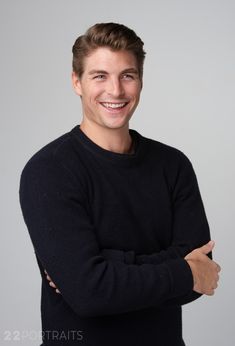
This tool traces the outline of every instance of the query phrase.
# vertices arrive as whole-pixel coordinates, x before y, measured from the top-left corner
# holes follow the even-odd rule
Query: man
[[[145,55],[141,39],[130,29],[120,24],[106,23],[95,25],[77,39],[73,47],[73,68],[72,79],[75,92],[81,97],[83,116],[81,124],[44,147],[30,159],[22,173],[20,191],[20,200],[25,220],[31,237],[42,278],[42,298],[41,302],[43,345],[119,345],[178,346],[183,345],[181,318],[181,305],[191,302],[204,294],[213,296],[219,277],[220,266],[211,259],[211,251],[214,245],[210,238],[209,230],[195,174],[190,162],[182,152],[159,142],[145,137],[129,127],[129,121],[138,104],[142,87],[143,64]],[[48,285],[48,279],[57,292]]]

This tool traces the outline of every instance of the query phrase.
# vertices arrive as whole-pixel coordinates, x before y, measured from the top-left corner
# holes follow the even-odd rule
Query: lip
[[[125,110],[127,106],[129,103],[129,101],[115,102],[110,102],[104,101],[106,102],[99,102],[100,105],[108,112],[112,114],[120,113],[124,110]],[[108,108],[103,105],[103,103],[114,103],[112,104],[126,103],[124,104],[126,105],[121,108]]]
[[[101,103],[114,103],[112,104],[126,103],[130,101],[129,99],[121,99],[111,100],[103,99],[99,99],[98,102]]]

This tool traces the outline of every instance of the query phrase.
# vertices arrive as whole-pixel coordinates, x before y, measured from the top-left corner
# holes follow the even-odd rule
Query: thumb
[[[211,239],[208,243],[199,248],[200,252],[201,252],[206,255],[212,251],[215,245],[215,242],[212,240]]]

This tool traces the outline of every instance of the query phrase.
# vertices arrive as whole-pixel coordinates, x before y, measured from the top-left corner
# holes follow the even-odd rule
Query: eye
[[[93,79],[100,80],[104,80],[105,79],[105,75],[101,74],[100,75],[96,75]]]
[[[123,79],[128,80],[133,80],[134,78],[134,76],[130,74],[124,74],[123,77]]]

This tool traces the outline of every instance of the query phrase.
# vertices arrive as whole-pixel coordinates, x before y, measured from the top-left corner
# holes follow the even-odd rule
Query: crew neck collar
[[[135,163],[140,160],[141,155],[143,151],[143,138],[137,131],[133,129],[129,129],[129,133],[132,138],[134,142],[134,153],[118,153],[105,149],[98,145],[89,138],[80,128],[80,124],[71,129],[71,133],[72,137],[77,140],[82,144],[84,148],[91,152],[96,156],[98,156],[102,159],[108,160],[115,164],[124,165],[131,165]]]

